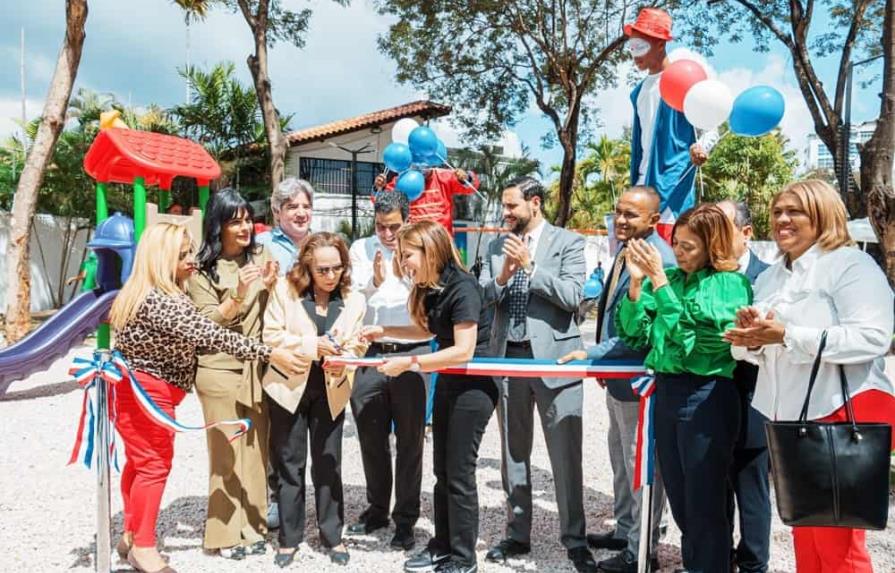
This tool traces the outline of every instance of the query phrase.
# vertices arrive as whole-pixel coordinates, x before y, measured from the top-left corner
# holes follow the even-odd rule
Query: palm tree
[[[198,21],[202,21],[207,17],[212,1],[213,0],[172,0],[174,4],[180,7],[184,12],[184,20],[186,28],[186,69],[191,68],[191,57],[190,28],[192,23]],[[186,101],[188,104],[191,99],[191,89],[190,78],[186,77]]]
[[[484,199],[484,203],[479,199],[472,218],[482,219],[482,223],[493,222],[495,216],[494,207],[500,203],[500,196],[507,183],[517,177],[539,174],[540,170],[540,162],[530,157],[528,149],[523,146],[522,155],[517,158],[511,158],[498,154],[494,147],[485,145],[475,149],[460,149],[453,153],[453,163],[456,167],[475,172],[480,180],[479,192]]]

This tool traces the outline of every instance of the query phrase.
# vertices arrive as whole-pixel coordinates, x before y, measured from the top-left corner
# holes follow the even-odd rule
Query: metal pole
[[[648,573],[650,570],[650,561],[651,539],[653,525],[652,522],[652,508],[653,498],[652,485],[644,485],[641,487],[640,512],[640,525],[639,548],[637,559],[638,564],[637,569],[638,573]]]
[[[146,226],[146,206],[147,198],[144,177],[135,177],[133,183],[134,226],[134,239],[137,243]]]
[[[845,103],[844,101],[845,111],[842,132],[842,159],[840,167],[839,179],[841,198],[847,206],[847,196],[849,189],[850,165],[850,140],[851,118],[851,99],[853,70],[855,64],[850,62],[847,68],[846,80]]]
[[[95,569],[98,573],[111,573],[111,516],[109,452],[111,431],[108,407],[108,400],[109,390],[106,382],[102,377],[98,377],[96,382],[97,414],[96,434],[97,486],[97,519]],[[110,359],[110,353],[108,349],[98,349],[102,364]]]
[[[352,180],[351,189],[352,196],[351,205],[352,212],[351,237],[352,242],[356,240],[357,236],[357,159],[358,151],[351,151],[352,160],[351,161],[351,176]]]

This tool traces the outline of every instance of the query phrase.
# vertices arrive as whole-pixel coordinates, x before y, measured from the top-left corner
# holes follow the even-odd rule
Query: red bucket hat
[[[636,31],[649,37],[661,40],[668,41],[674,39],[671,33],[672,25],[672,20],[669,14],[663,10],[656,8],[645,8],[640,11],[635,22],[624,26],[624,32],[626,36],[631,36],[632,32]]]

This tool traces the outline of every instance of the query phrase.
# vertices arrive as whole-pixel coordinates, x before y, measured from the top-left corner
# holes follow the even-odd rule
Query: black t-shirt
[[[490,338],[490,324],[487,319],[480,285],[473,276],[457,267],[453,262],[449,262],[442,272],[439,282],[443,288],[430,291],[424,301],[429,331],[434,334],[440,348],[446,348],[454,345],[454,325],[463,322],[474,322],[478,323],[475,357],[489,356]]]

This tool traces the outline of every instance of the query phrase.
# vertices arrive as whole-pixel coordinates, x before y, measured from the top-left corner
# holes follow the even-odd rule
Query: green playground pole
[[[139,239],[146,226],[146,205],[147,201],[146,190],[143,177],[135,177],[133,183],[134,197],[133,201],[134,215],[134,239],[135,243],[139,242]]]
[[[171,201],[170,202],[171,197],[170,190],[159,189],[158,194],[158,209],[159,213],[165,213],[170,205]]]
[[[204,217],[206,205],[209,199],[209,185],[199,185],[199,207],[202,213]]]
[[[108,208],[106,192],[106,184],[101,182],[97,182],[96,187],[96,220],[97,226],[102,222],[108,218]],[[97,349],[107,349],[111,348],[111,341],[110,324],[103,322],[98,326],[97,333]],[[85,277],[84,285],[87,286],[89,281],[89,288],[93,289],[96,285],[95,273],[96,269],[95,264],[92,273]]]

